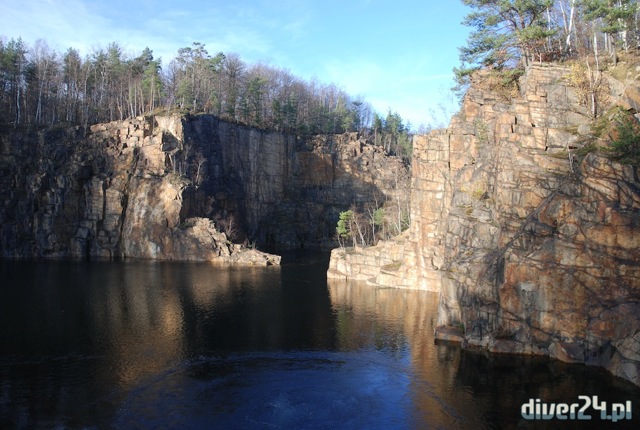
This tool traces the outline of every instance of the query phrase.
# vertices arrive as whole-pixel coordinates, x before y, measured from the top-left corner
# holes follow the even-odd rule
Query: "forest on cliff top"
[[[482,68],[501,72],[505,78],[519,76],[523,68],[534,62],[559,61],[578,58],[595,60],[596,69],[600,69],[600,56],[609,57],[614,65],[618,62],[618,52],[636,50],[640,45],[640,11],[637,0],[461,0],[464,4],[472,8],[472,12],[467,15],[463,24],[472,28],[466,45],[460,48],[461,67],[454,69],[459,91],[463,92],[468,85],[470,76],[476,71]]]
[[[164,67],[161,59],[155,58],[149,47],[136,54],[128,54],[119,42],[112,42],[105,48],[98,48],[83,57],[75,48],[69,48],[63,53],[54,51],[45,40],[38,40],[30,47],[20,38],[7,40],[0,39],[0,124],[5,127],[44,127],[60,124],[87,126],[143,115],[169,113],[208,113],[231,122],[304,136],[367,131],[376,143],[385,147],[387,152],[409,159],[411,151],[409,132],[411,127],[397,112],[388,111],[383,117],[362,97],[354,97],[335,85],[303,80],[286,70],[263,64],[246,64],[237,54],[220,52],[211,56],[204,44],[197,42],[178,50],[177,56]]]
[[[454,69],[457,93],[462,97],[473,81],[475,86],[492,92],[502,98],[509,99],[520,95],[519,80],[528,66],[535,63],[552,62],[562,63],[570,70],[565,77],[576,91],[580,103],[587,109],[594,123],[595,139],[582,148],[586,151],[602,150],[614,159],[625,164],[640,164],[640,124],[636,109],[614,109],[606,103],[610,90],[604,73],[622,80],[638,80],[640,37],[640,9],[638,0],[461,0],[473,10],[462,23],[472,29],[465,45],[459,49],[461,66]],[[607,135],[608,146],[599,147],[598,135]],[[626,67],[618,67],[621,56],[625,59]],[[474,80],[474,75],[481,70],[482,77]],[[629,73],[636,66],[636,74]]]
[[[58,53],[42,39],[29,46],[20,37],[0,40],[0,124],[4,127],[45,127],[61,123],[84,126],[148,114],[173,112],[208,113],[233,122],[305,136],[356,131],[366,132],[390,153],[409,158],[411,125],[390,109],[381,116],[363,97],[354,97],[335,85],[300,79],[287,70],[260,63],[248,65],[235,53],[209,53],[204,44],[197,42],[178,50],[177,55],[165,64],[148,48],[138,53],[128,53],[118,41],[83,55],[73,47]],[[508,86],[515,82],[527,65],[536,62],[590,58],[597,73],[607,62],[616,64],[619,52],[635,51],[640,45],[640,12],[637,0],[461,0],[470,10],[462,24],[471,28],[466,45],[460,48],[460,67],[454,69],[457,92],[464,95],[474,71],[488,68],[499,77],[491,85]]]

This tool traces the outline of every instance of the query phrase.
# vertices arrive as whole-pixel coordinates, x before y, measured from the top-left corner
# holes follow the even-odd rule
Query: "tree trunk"
[[[618,58],[616,49],[615,45],[615,41],[612,34],[607,34],[607,38],[609,39],[609,43],[611,56],[613,63],[614,67],[618,62]]]
[[[573,26],[575,11],[575,0],[571,0],[571,7],[569,17],[569,22],[567,28],[566,26],[567,37],[565,43],[565,50],[570,53],[571,51],[571,34],[573,30]],[[564,8],[563,10],[563,17],[564,15]],[[562,7],[562,2],[561,5]]]

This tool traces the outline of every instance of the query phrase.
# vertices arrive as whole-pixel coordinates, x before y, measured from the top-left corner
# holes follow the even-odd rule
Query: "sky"
[[[31,46],[37,39],[45,39],[50,47],[61,53],[72,47],[86,55],[115,41],[132,55],[139,55],[146,46],[152,49],[155,58],[161,57],[165,67],[176,56],[179,48],[191,46],[193,42],[202,42],[211,56],[219,52],[238,54],[247,64],[262,62],[274,67],[285,69],[305,80],[315,79],[324,84],[334,83],[352,96],[365,98],[383,116],[389,109],[398,113],[416,129],[419,125],[443,125],[448,123],[448,116],[455,111],[455,101],[450,91],[453,84],[452,68],[459,65],[458,47],[465,45],[468,29],[460,24],[469,10],[458,0],[241,0],[178,1],[126,0],[97,1],[82,0],[0,0],[0,37],[8,39],[20,37]]]

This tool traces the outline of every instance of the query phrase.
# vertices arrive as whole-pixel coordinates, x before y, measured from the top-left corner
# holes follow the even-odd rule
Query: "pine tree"
[[[614,38],[614,34],[622,33],[623,46],[626,50],[629,45],[627,38],[627,31],[630,22],[634,16],[636,11],[636,4],[631,0],[584,0],[580,2],[583,9],[585,19],[589,21],[601,20],[602,24],[600,30],[606,35],[608,49],[615,65],[617,62],[616,44]],[[597,40],[594,44],[594,52],[597,57]]]
[[[549,24],[545,19],[545,13],[553,4],[553,0],[461,0],[465,5],[471,7],[475,10],[466,16],[463,24],[475,29],[470,33],[466,46],[460,48],[460,59],[462,64],[460,68],[454,68],[458,90],[463,91],[469,81],[469,76],[475,71],[483,67],[494,69],[500,71],[516,67],[519,63],[526,66],[533,60],[534,56],[544,50],[544,41],[555,33],[554,29],[549,29]]]

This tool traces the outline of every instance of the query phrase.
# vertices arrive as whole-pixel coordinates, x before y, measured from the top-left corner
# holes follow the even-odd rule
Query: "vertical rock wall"
[[[602,365],[636,384],[640,384],[640,315],[637,305],[640,295],[640,187],[637,168],[621,165],[594,153],[582,158],[574,158],[575,150],[593,133],[589,113],[567,79],[570,70],[557,66],[532,66],[521,81],[522,97],[505,104],[489,93],[472,86],[459,115],[453,119],[449,129],[424,140],[417,159],[429,176],[443,171],[443,194],[434,196],[433,187],[414,186],[414,195],[426,192],[432,202],[422,209],[428,226],[415,245],[427,255],[436,255],[427,266],[427,274],[439,273],[441,277],[439,324],[450,329],[457,328],[465,344],[487,347],[490,351],[543,354],[564,360]],[[442,159],[446,157],[446,140],[449,148],[449,169],[444,169]]]
[[[371,284],[415,288],[441,292],[438,314],[438,336],[499,352],[541,354],[569,361],[601,365],[636,384],[640,384],[640,196],[640,170],[636,167],[624,166],[594,152],[577,157],[578,149],[596,134],[588,107],[569,82],[570,69],[555,65],[533,65],[520,81],[520,96],[507,101],[486,85],[485,76],[478,75],[467,93],[460,113],[453,118],[449,128],[414,138],[410,234],[402,239],[405,249],[394,267],[395,277],[385,276],[389,266],[363,272],[372,256],[382,257],[391,249],[388,243],[347,256],[335,249],[329,275],[347,278],[362,273]],[[637,81],[620,82],[609,76],[606,81],[610,90],[608,105],[617,104],[633,111]]]
[[[199,186],[184,191],[194,203],[183,207],[183,216],[205,216],[224,220],[233,219],[249,241],[271,249],[333,245],[335,238],[335,228],[339,213],[354,204],[362,204],[373,201],[375,195],[394,200],[400,197],[403,203],[408,200],[410,171],[399,158],[386,155],[382,149],[367,142],[355,133],[331,136],[319,136],[304,140],[282,133],[265,131],[221,121],[213,116],[204,115],[182,121],[182,139],[189,157],[202,154],[206,160],[204,167],[206,174]],[[186,175],[193,179],[193,162],[189,162],[191,171]]]
[[[80,128],[59,127],[38,133],[13,132],[0,134],[0,185],[7,191],[0,205],[0,250],[3,257],[83,257],[116,258],[124,257],[168,259],[229,260],[240,250],[222,230],[262,247],[285,248],[333,244],[337,215],[351,205],[371,201],[376,194],[407,200],[409,171],[398,158],[386,156],[381,149],[367,143],[356,135],[319,137],[302,142],[294,136],[261,130],[222,121],[210,115],[189,116],[143,117],[93,126],[86,135]]]

